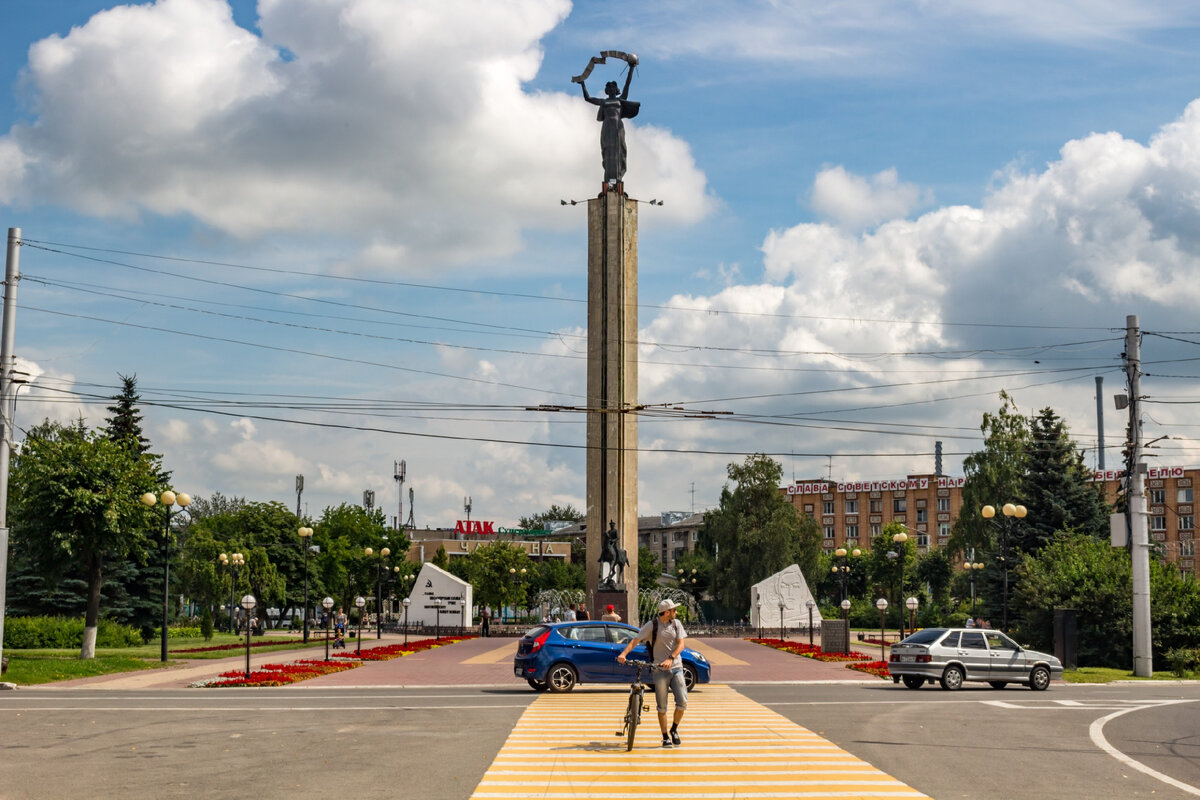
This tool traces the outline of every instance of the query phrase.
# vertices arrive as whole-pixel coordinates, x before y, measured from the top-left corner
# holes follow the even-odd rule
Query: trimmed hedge
[[[31,617],[18,617],[8,616],[4,623],[4,648],[10,649],[58,648],[63,649],[82,648],[85,619],[41,616]],[[142,636],[136,628],[101,618],[98,623],[96,647],[129,647],[143,645]]]

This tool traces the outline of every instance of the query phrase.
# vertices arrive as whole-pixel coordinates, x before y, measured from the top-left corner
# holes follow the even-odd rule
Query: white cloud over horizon
[[[555,206],[557,199],[591,193],[599,160],[598,131],[591,108],[566,92],[529,92],[523,88],[541,65],[540,38],[561,22],[571,8],[565,0],[528,0],[500,5],[472,0],[427,5],[360,0],[334,5],[313,0],[259,3],[261,38],[236,25],[224,0],[161,0],[151,5],[118,7],[95,14],[87,23],[33,44],[23,80],[32,99],[32,121],[20,122],[0,139],[0,202],[55,203],[88,215],[126,221],[184,215],[238,238],[331,229],[364,242],[369,252],[384,253],[392,268],[511,255],[521,248],[525,232],[568,225]],[[661,127],[629,125],[628,141],[641,192],[669,200],[659,218],[693,223],[712,209],[705,181],[685,143]]]

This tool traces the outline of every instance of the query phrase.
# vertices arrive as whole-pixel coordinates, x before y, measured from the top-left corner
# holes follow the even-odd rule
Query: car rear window
[[[903,640],[903,644],[916,644],[920,645],[931,644],[941,637],[945,630],[940,628],[933,628],[919,631],[915,633]]]
[[[549,630],[549,626],[543,625],[539,625],[526,633],[523,638],[535,639]]]
[[[946,647],[955,648],[959,647],[959,640],[960,636],[959,632],[955,631],[947,635],[946,637],[942,642],[942,646]]]

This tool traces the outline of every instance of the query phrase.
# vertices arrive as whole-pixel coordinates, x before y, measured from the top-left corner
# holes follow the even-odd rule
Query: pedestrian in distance
[[[969,617],[966,619],[965,626],[967,628],[975,628],[975,620]]]
[[[485,607],[481,613],[481,637],[490,637],[490,607]]]
[[[590,615],[586,608],[585,604],[581,603],[576,606],[576,616],[577,620],[584,621],[590,620]]]
[[[568,606],[563,615],[563,620],[568,622],[577,620],[575,609],[573,604]]]
[[[606,606],[605,612],[601,617],[601,621],[612,622],[620,622],[621,618],[619,614],[615,612],[615,607],[611,604]]]
[[[616,658],[619,663],[624,664],[630,651],[640,642],[647,642],[651,661],[660,668],[653,671],[657,713],[662,737],[662,747],[668,748],[682,744],[677,730],[687,708],[687,694],[681,655],[687,635],[677,617],[678,604],[665,598],[658,606],[657,616],[645,625]],[[667,718],[668,700],[668,688],[674,696],[675,703],[672,724],[668,727]]]

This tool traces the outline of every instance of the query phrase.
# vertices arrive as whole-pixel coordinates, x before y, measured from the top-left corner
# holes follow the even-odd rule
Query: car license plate
[[[522,671],[521,667],[515,665],[514,669],[514,673],[516,677],[522,677]]]
[[[917,657],[913,656],[901,656],[899,661],[906,662],[915,662]]]

